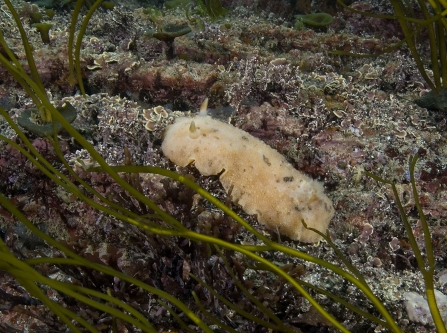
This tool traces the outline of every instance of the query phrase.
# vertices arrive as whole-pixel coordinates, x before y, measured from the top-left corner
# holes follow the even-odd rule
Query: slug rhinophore
[[[171,161],[180,166],[186,166],[193,162],[203,176],[220,174],[220,180],[227,193],[231,187],[231,200],[239,205],[249,214],[257,216],[258,221],[273,231],[278,231],[292,239],[308,243],[318,242],[322,238],[315,232],[305,229],[301,221],[305,221],[308,227],[313,228],[325,233],[329,223],[334,214],[334,209],[331,201],[323,192],[322,184],[296,170],[283,156],[260,140],[252,136],[248,133],[229,124],[213,119],[206,115],[207,99],[201,107],[200,115],[193,118],[185,117],[177,118],[175,122],[166,129],[162,146],[162,151]]]

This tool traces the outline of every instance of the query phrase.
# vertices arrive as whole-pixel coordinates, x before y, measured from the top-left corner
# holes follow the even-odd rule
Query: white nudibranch
[[[258,221],[274,232],[278,231],[282,234],[294,240],[310,243],[318,242],[321,238],[318,234],[312,231],[305,229],[301,221],[305,221],[308,227],[313,228],[325,233],[329,223],[334,214],[334,210],[331,200],[324,194],[322,184],[296,170],[283,156],[260,140],[246,132],[233,126],[206,116],[207,104],[207,98],[202,105],[199,115],[193,118],[183,117],[177,118],[174,124],[167,127],[162,145],[163,152],[171,161],[180,166],[186,166],[193,162],[202,175],[206,176],[220,174],[220,180],[227,193],[231,187],[231,200],[241,206],[248,214],[257,216]]]

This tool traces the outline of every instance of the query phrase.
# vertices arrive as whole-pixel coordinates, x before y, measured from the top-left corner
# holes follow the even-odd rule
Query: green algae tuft
[[[49,31],[53,26],[53,24],[49,23],[36,23],[32,25],[35,28],[39,31],[42,41],[45,44],[49,44],[50,42]]]
[[[303,15],[296,15],[297,20],[296,25],[295,25],[297,29],[301,29],[303,25],[308,26],[314,28],[320,28],[325,27],[329,25],[333,22],[333,17],[329,14],[325,13],[321,12],[323,13],[318,13]]]
[[[38,136],[43,136],[52,135],[59,132],[63,127],[60,123],[56,121],[52,122],[43,122],[39,123],[40,119],[40,111],[36,108],[32,108],[26,110],[22,112],[18,118],[18,124],[22,127],[33,133]],[[62,107],[55,107],[65,119],[70,123],[71,123],[76,119],[77,115],[76,109],[69,103],[65,103]]]

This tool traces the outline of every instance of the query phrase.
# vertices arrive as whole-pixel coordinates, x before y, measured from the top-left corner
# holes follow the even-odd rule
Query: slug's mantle
[[[162,146],[163,153],[177,165],[186,166],[193,162],[203,176],[220,174],[220,180],[227,193],[231,189],[231,200],[239,205],[249,214],[257,216],[259,222],[263,224],[272,231],[277,231],[291,239],[309,243],[313,243],[319,241],[321,237],[313,231],[305,229],[301,221],[304,220],[310,228],[314,228],[324,233],[327,229],[329,223],[334,214],[334,209],[331,201],[323,192],[323,185],[298,171],[280,154],[260,140],[246,132],[231,125],[206,117],[207,100],[202,105],[200,115],[194,118],[182,117],[176,119],[175,123],[167,127]]]

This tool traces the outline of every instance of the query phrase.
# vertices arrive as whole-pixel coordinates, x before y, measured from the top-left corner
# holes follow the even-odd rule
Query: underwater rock
[[[405,307],[409,317],[411,321],[420,323],[424,325],[428,324],[432,325],[434,324],[433,320],[428,303],[422,296],[417,293],[413,292],[408,292],[404,294],[405,302]],[[435,296],[438,307],[440,311],[441,316],[444,322],[447,322],[447,296],[435,289]]]
[[[415,100],[414,102],[421,107],[427,108],[427,109],[431,110],[435,110],[445,112],[447,112],[447,88],[443,88],[440,92],[437,93],[433,91],[433,90],[429,92],[421,97]]]

